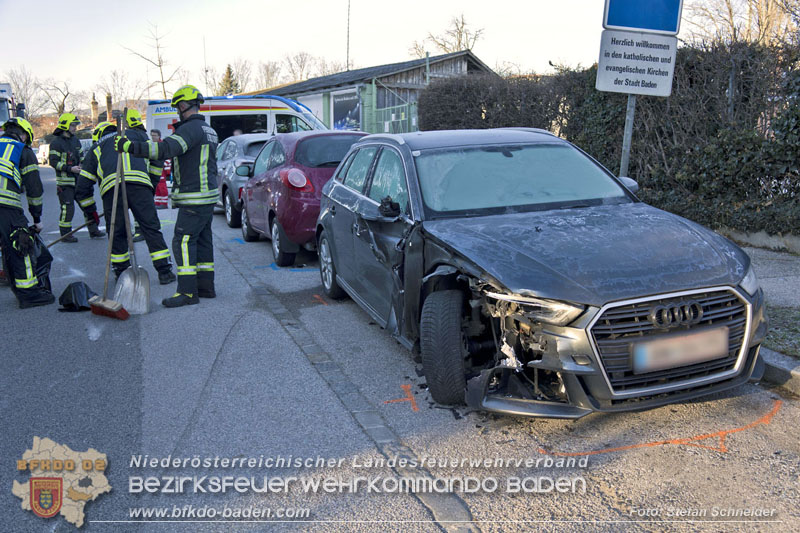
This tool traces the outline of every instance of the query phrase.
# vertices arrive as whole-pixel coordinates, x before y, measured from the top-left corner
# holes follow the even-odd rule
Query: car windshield
[[[422,151],[415,159],[423,200],[429,217],[500,214],[501,213],[629,202],[624,190],[598,165],[578,150],[566,144],[542,144],[531,145],[494,145]]]
[[[341,161],[354,143],[362,137],[361,135],[354,135],[338,134],[336,135],[330,135],[316,136],[300,141],[296,149],[295,156],[295,161],[303,166],[312,167],[336,167]]]

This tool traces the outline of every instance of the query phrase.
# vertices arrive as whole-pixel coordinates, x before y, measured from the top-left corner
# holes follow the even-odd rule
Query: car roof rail
[[[384,133],[377,133],[373,134],[369,134],[367,137],[362,137],[359,141],[379,139],[382,138],[394,141],[401,145],[405,144],[405,140],[402,136],[398,134]]]
[[[497,128],[495,129],[508,130],[513,130],[544,134],[552,136],[557,137],[555,134],[547,130],[539,128],[527,127],[505,127],[501,128]]]

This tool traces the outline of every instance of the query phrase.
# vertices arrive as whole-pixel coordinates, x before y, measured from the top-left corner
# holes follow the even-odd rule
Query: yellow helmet
[[[71,113],[63,113],[59,118],[58,122],[57,129],[65,131],[68,131],[71,124],[75,123],[79,126],[80,121],[77,116]]]
[[[134,109],[129,109],[127,112],[127,116],[126,120],[127,122],[127,126],[131,128],[137,127],[142,125],[142,115],[138,110]]]
[[[26,120],[22,118],[11,118],[2,125],[4,131],[10,126],[16,126],[23,130],[27,134],[28,138],[26,144],[29,145],[32,143],[34,136],[33,129],[30,123]]]
[[[107,132],[109,133],[112,131],[117,131],[116,127],[112,122],[105,121],[98,124],[94,129],[92,133],[92,138],[93,142],[97,142],[107,131],[110,126],[113,130]]]
[[[204,103],[204,97],[196,87],[192,85],[184,85],[174,92],[171,102],[172,107],[177,107],[178,102],[185,101],[190,102],[195,101],[198,105]]]

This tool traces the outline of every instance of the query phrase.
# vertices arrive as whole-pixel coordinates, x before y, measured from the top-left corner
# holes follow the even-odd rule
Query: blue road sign
[[[679,29],[683,0],[606,0],[603,24],[604,29],[624,30],[656,33],[668,35],[677,35]]]

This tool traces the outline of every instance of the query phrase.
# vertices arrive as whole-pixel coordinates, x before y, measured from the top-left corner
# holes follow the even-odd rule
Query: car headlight
[[[562,326],[571,322],[583,312],[584,308],[583,306],[557,301],[536,298],[518,295],[487,292],[486,296],[499,300],[517,303],[522,307],[525,312],[535,320],[551,324]]]
[[[748,269],[747,273],[740,283],[740,285],[746,292],[752,296],[757,292],[760,287],[760,285],[752,266],[752,264]]]

